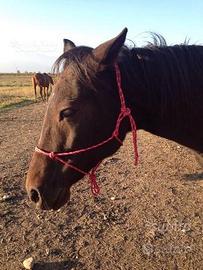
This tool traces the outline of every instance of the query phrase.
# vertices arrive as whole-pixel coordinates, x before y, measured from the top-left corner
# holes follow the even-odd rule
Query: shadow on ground
[[[70,270],[75,269],[76,266],[79,267],[85,266],[81,264],[81,262],[76,261],[78,260],[64,260],[66,261],[58,262],[47,262],[49,263],[44,262],[40,262],[35,264],[33,270]]]
[[[184,177],[184,180],[189,181],[198,181],[203,180],[203,173],[194,173],[192,174],[186,174],[182,177]]]
[[[34,101],[36,100],[27,99],[25,99],[17,103],[11,103],[7,105],[3,106],[0,108],[0,112],[2,112],[13,109],[18,108],[19,108],[30,105],[36,102]]]

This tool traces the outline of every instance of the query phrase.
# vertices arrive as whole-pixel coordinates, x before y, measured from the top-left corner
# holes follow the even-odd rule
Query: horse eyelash
[[[64,120],[62,119],[70,117],[74,114],[75,114],[76,110],[68,108],[66,109],[64,109],[64,110],[60,112],[60,120]],[[64,115],[64,111],[65,112],[67,111],[71,112],[67,115]]]

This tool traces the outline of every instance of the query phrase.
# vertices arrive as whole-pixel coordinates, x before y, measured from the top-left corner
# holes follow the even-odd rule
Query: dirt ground
[[[101,194],[96,200],[92,197],[88,181],[84,179],[74,186],[70,203],[63,207],[60,211],[44,212],[34,209],[27,199],[24,188],[24,180],[31,155],[38,138],[42,119],[46,104],[37,103],[0,113],[0,235],[0,270],[16,270],[23,269],[22,263],[24,259],[31,257],[35,258],[34,270],[93,270],[97,269],[106,270],[158,270],[162,269],[173,270],[203,270],[203,174],[192,153],[187,149],[172,142],[151,135],[142,131],[138,132],[138,143],[140,159],[139,164],[135,167],[133,163],[133,150],[130,133],[124,145],[117,154],[104,161],[99,171],[98,182],[101,188]]]

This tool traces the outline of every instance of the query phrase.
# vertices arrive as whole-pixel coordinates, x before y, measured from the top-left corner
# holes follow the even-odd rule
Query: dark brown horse
[[[37,99],[37,86],[39,86],[40,90],[40,94],[41,98],[43,101],[48,100],[49,90],[49,86],[50,86],[54,84],[52,77],[46,73],[36,73],[32,78],[32,82],[34,87],[35,99]]]
[[[85,176],[81,171],[88,172],[97,165],[100,161],[116,152],[120,148],[119,140],[113,139],[99,147],[73,155],[62,157],[67,166],[57,161],[58,156],[54,152],[68,152],[93,146],[109,138],[114,130],[120,110],[120,101],[118,93],[118,86],[116,81],[115,62],[119,67],[121,74],[122,86],[127,107],[131,109],[132,115],[136,122],[138,129],[142,129],[157,135],[177,142],[196,151],[202,162],[203,144],[203,46],[185,45],[167,46],[163,43],[159,45],[150,45],[146,47],[130,49],[124,46],[127,30],[126,28],[117,37],[102,44],[94,49],[87,47],[76,47],[73,43],[68,49],[57,61],[56,65],[63,63],[64,69],[59,78],[49,102],[37,148],[48,152],[34,152],[30,165],[26,182],[26,188],[31,200],[41,209],[58,209],[70,199],[70,189],[73,184]],[[123,141],[130,128],[129,122],[127,118],[122,121],[120,128],[119,138]]]

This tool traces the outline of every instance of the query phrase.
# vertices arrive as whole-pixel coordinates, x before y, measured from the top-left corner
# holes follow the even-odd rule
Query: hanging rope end
[[[89,179],[90,181],[92,194],[96,197],[100,193],[100,189],[98,185],[96,180],[96,176],[94,171],[92,171],[89,175]]]

